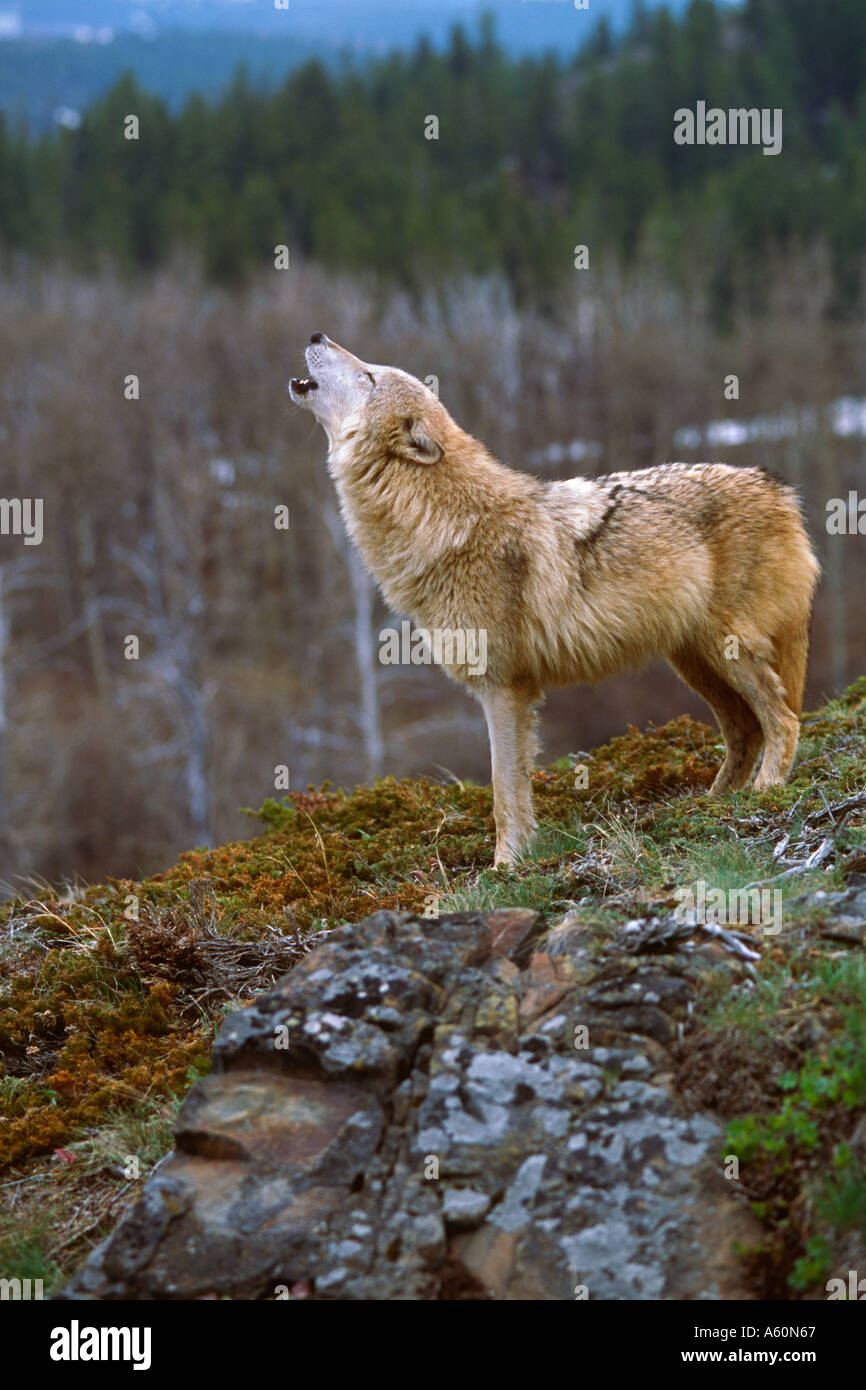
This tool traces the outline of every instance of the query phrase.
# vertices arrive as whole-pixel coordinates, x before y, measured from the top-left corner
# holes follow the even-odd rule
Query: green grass
[[[835,1024],[796,1070],[785,1070],[777,1079],[778,1103],[764,1112],[743,1114],[729,1123],[725,1138],[725,1154],[735,1154],[747,1170],[751,1167],[777,1177],[777,1189],[790,1187],[792,1179],[805,1196],[815,1220],[824,1225],[824,1233],[807,1238],[804,1253],[795,1259],[787,1279],[792,1290],[803,1292],[819,1282],[832,1269],[834,1248],[845,1232],[858,1231],[866,1240],[866,1166],[843,1135],[850,1137],[866,1103],[866,959],[862,955],[817,959],[811,972],[800,979],[801,1006],[809,1015]],[[718,1028],[732,1028],[758,1046],[775,1033],[781,1005],[790,991],[791,973],[779,969],[747,1001],[737,1000],[715,1013]],[[776,1195],[772,1190],[754,1205],[762,1219],[774,1216]]]
[[[806,718],[798,763],[787,787],[706,799],[720,756],[718,733],[688,718],[626,734],[584,756],[589,785],[576,788],[572,757],[537,771],[533,783],[540,828],[530,852],[512,871],[493,870],[491,788],[450,781],[384,779],[348,792],[325,785],[261,808],[262,833],[244,842],[186,852],[168,871],[141,882],[114,880],[66,893],[38,883],[0,908],[0,1047],[9,1071],[0,1070],[0,1181],[15,1198],[13,1227],[0,1216],[0,1261],[20,1275],[25,1251],[33,1268],[70,1270],[137,1187],[122,1177],[124,1156],[137,1155],[142,1172],[169,1146],[171,1111],[206,1064],[215,1029],[237,1001],[217,992],[205,1009],[191,996],[181,939],[196,940],[211,904],[221,936],[267,949],[270,932],[309,942],[323,929],[358,920],[380,908],[435,913],[521,906],[539,909],[551,925],[576,906],[598,949],[628,917],[670,912],[678,889],[701,880],[726,894],[782,872],[771,856],[783,832],[795,838],[806,817],[863,788],[866,763],[866,684],[864,677],[839,699]],[[777,1288],[805,1288],[809,1271],[861,1217],[864,1187],[853,1136],[862,1066],[855,1015],[866,1011],[857,953],[820,941],[823,909],[803,895],[844,884],[843,864],[866,854],[866,817],[856,816],[839,834],[831,865],[782,881],[783,932],[761,941],[761,960],[747,984],[732,991],[725,972],[711,972],[701,984],[690,1026],[712,1044],[712,1066],[727,1086],[725,1118],[733,1122],[768,1237],[760,1258]],[[128,895],[135,894],[148,935],[144,954],[124,913]],[[685,1092],[693,1085],[694,1057],[681,1067]],[[813,1016],[823,1029],[811,1042],[801,1029]],[[51,1158],[60,1150],[76,1155],[71,1165]]]

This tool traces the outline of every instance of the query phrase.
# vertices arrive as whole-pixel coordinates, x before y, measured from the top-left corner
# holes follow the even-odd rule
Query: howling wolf
[[[535,709],[546,687],[596,681],[661,655],[711,707],[724,737],[727,754],[710,790],[717,793],[744,787],[764,750],[754,787],[758,790],[784,782],[795,756],[806,665],[811,604],[819,572],[792,488],[760,470],[713,463],[669,465],[549,484],[506,467],[458,426],[428,387],[398,368],[366,363],[318,332],[305,350],[309,377],[290,381],[291,399],[312,412],[329,437],[328,464],[348,532],[390,606],[426,629],[486,633],[486,669],[444,662],[444,669],[479,698],[490,734],[497,864],[510,865],[527,847],[535,828],[531,784],[535,747]]]

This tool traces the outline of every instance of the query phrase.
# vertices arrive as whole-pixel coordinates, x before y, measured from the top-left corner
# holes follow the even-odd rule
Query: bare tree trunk
[[[381,776],[384,766],[384,745],[379,694],[379,673],[378,654],[373,627],[376,588],[344,530],[339,516],[332,504],[324,508],[324,518],[335,547],[346,565],[351,581],[353,600],[353,640],[359,684],[359,722],[365,757],[366,773],[369,781]]]
[[[100,698],[105,696],[110,684],[110,679],[105,648],[102,613],[98,600],[96,580],[96,562],[91,513],[85,511],[78,517],[77,534],[78,556],[82,586],[83,608],[89,619],[86,636],[91,668]]]
[[[155,648],[153,654],[143,663],[145,672],[150,671],[170,695],[177,716],[175,737],[149,754],[142,749],[138,761],[142,764],[164,757],[178,758],[181,762],[190,828],[198,844],[213,843],[212,804],[208,767],[210,743],[208,699],[203,687],[202,635],[199,621],[206,609],[197,580],[188,574],[186,600],[183,607],[166,595],[160,569],[160,539],[154,530],[143,537],[137,551],[123,551],[116,547],[114,554],[128,565],[142,586],[144,605],[127,604],[130,614],[135,611],[143,628],[149,633]]]
[[[207,766],[208,758],[208,729],[204,701],[197,687],[191,686],[192,699],[187,701],[189,712],[188,741],[185,762],[185,776],[190,820],[197,844],[212,844],[211,809]]]
[[[348,564],[352,582],[354,605],[354,621],[353,626],[356,663],[360,681],[360,723],[365,752],[368,778],[373,780],[382,774],[384,763],[384,746],[378,688],[378,652],[373,631],[373,618],[376,588],[353,548],[349,545]]]

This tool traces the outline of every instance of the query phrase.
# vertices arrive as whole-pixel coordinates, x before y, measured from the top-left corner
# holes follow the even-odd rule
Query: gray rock
[[[462,1189],[445,1187],[442,1193],[443,1217],[450,1227],[475,1226],[485,1216],[491,1205],[491,1199],[483,1192],[470,1188]]]
[[[573,1299],[577,1288],[598,1299],[749,1297],[730,1254],[733,1240],[754,1241],[758,1230],[716,1170],[721,1130],[712,1118],[690,1112],[653,1078],[696,989],[676,954],[643,958],[603,939],[590,951],[594,928],[565,922],[524,968],[502,968],[506,950],[521,965],[536,914],[456,914],[436,920],[380,911],[359,925],[340,928],[266,994],[225,1021],[213,1049],[213,1073],[192,1087],[177,1116],[175,1150],[153,1171],[138,1201],[59,1296],[66,1299],[273,1298],[278,1287],[302,1283],[318,1299],[396,1300],[449,1298]]]

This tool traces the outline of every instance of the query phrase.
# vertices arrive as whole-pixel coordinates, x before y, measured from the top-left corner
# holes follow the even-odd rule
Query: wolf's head
[[[438,463],[456,426],[433,392],[417,379],[397,368],[364,362],[320,332],[313,334],[305,353],[309,378],[293,378],[288,386],[293,402],[311,411],[326,431],[332,453],[342,444],[357,439],[375,443],[379,451],[409,463],[428,465]]]

